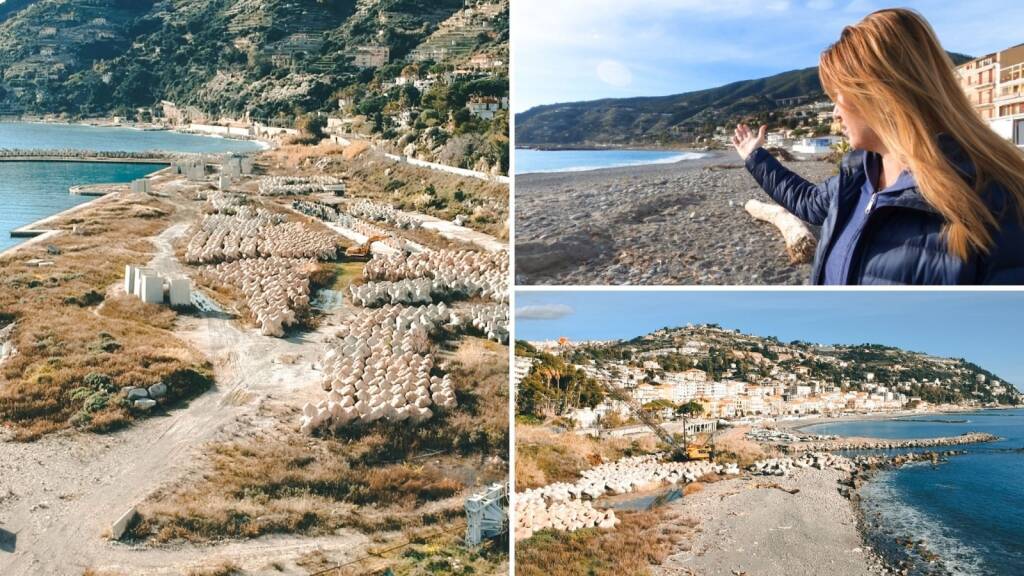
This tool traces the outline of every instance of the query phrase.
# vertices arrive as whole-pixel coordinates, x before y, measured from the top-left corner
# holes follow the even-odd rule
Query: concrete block
[[[140,287],[140,298],[143,302],[153,304],[162,304],[164,301],[164,292],[163,281],[161,277],[151,272],[148,272],[142,276]]]
[[[185,278],[175,278],[170,281],[170,287],[169,294],[171,307],[187,307],[191,305],[191,283],[189,279]]]
[[[136,179],[131,182],[131,191],[134,193],[142,193],[149,194],[151,190],[150,185],[149,179],[144,178],[142,179]]]
[[[123,537],[128,528],[135,519],[137,515],[136,507],[131,507],[120,517],[112,524],[110,536],[112,540],[117,541]]]
[[[131,294],[137,297],[141,298],[141,289],[142,277],[147,274],[152,274],[152,272],[147,269],[139,267],[133,267],[134,274],[133,275],[133,285]]]
[[[134,294],[135,290],[134,288],[135,284],[135,267],[131,265],[126,265],[125,268],[124,285],[124,289],[125,293],[130,295]]]

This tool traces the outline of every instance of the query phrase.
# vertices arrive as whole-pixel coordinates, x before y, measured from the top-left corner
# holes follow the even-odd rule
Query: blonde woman
[[[763,149],[765,126],[754,133],[745,124],[737,127],[732,142],[756,180],[770,196],[801,219],[822,228],[811,279],[812,284],[1024,284],[1024,157],[1013,144],[1002,139],[976,114],[954,75],[954,67],[928,23],[916,11],[888,8],[871,14],[859,23],[844,29],[839,40],[821,54],[819,70],[822,85],[835,104],[835,114],[854,150],[843,159],[839,175],[817,186],[785,168]]]

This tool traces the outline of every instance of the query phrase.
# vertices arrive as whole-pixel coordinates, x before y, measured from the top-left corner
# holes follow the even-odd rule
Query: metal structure
[[[497,483],[489,486],[482,492],[468,498],[464,504],[467,521],[466,545],[471,547],[479,545],[486,538],[496,538],[507,533],[509,528],[508,513],[509,502],[508,485],[503,483]]]

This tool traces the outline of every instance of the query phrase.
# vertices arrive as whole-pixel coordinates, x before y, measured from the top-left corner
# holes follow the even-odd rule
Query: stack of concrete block
[[[324,388],[328,393],[327,398],[319,403],[304,405],[301,429],[306,434],[325,427],[340,428],[350,425],[371,423],[378,420],[407,421],[417,425],[431,418],[437,409],[448,410],[456,407],[457,403],[449,376],[431,375],[435,362],[430,350],[430,336],[451,317],[448,308],[442,304],[420,307],[387,306],[376,309],[361,310],[340,328],[323,356]]]
[[[573,531],[586,528],[612,529],[621,522],[611,510],[596,510],[590,501],[568,500],[549,501],[531,490],[516,495],[516,518],[515,537],[517,541],[532,537],[535,532],[546,529],[564,531]]]
[[[482,333],[489,339],[502,344],[507,344],[509,340],[509,308],[507,304],[472,304],[466,307],[453,310],[451,323],[457,327],[471,326]]]
[[[301,259],[270,257],[237,260],[206,268],[203,273],[216,282],[236,286],[245,297],[248,309],[263,335],[281,337],[287,327],[296,324],[298,314],[309,306],[310,291],[309,274],[318,267],[314,259]]]
[[[397,236],[392,231],[341,212],[334,207],[323,203],[295,200],[292,204],[293,208],[307,215],[332,223],[360,234],[368,238],[373,237],[384,238],[380,242],[401,252],[409,249],[414,245],[405,239]]]
[[[337,185],[344,183],[340,179],[329,176],[295,177],[278,176],[267,176],[260,180],[258,191],[260,195],[265,196],[305,195],[326,192],[329,186],[333,192]]]
[[[345,206],[345,211],[353,217],[374,222],[381,222],[402,229],[413,229],[421,227],[421,221],[388,205],[379,203],[366,199],[358,199],[350,202]]]
[[[249,258],[269,257],[334,259],[337,255],[338,247],[335,236],[329,233],[313,231],[300,222],[283,222],[281,217],[262,210],[253,211],[241,206],[234,215],[214,214],[205,216],[186,248],[186,261],[192,264],[214,263]]]
[[[509,258],[507,252],[480,252],[464,250],[426,250],[413,254],[400,254],[372,259],[364,268],[364,277],[368,280],[382,280],[393,281],[416,278],[433,278],[440,292],[464,294],[468,297],[479,297],[498,302],[508,302],[508,276]]]

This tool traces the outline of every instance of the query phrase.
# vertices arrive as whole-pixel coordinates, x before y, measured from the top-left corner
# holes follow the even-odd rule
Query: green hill
[[[492,119],[472,117],[465,106],[470,97],[507,97],[508,3],[502,0],[81,0],[8,0],[0,10],[0,114],[55,115],[71,119],[114,115],[143,120],[165,100],[173,102],[196,122],[245,118],[292,126],[299,117],[312,113],[359,116],[356,130],[377,136],[397,153],[416,148],[421,157],[475,169],[507,169],[507,111]],[[469,65],[475,55],[503,65],[475,68]],[[410,85],[399,86],[393,81],[402,74],[410,79]],[[431,82],[412,87],[411,79]]]
[[[669,96],[609,99],[538,106],[516,115],[516,145],[548,147],[615,145],[645,145],[690,142],[698,135],[711,135],[717,126],[735,124],[734,120],[765,115],[792,106],[784,100],[800,98],[810,101],[824,98],[816,66],[782,73],[764,78],[735,82],[719,87]],[[958,54],[949,54],[956,64],[966,61],[971,57]]]

